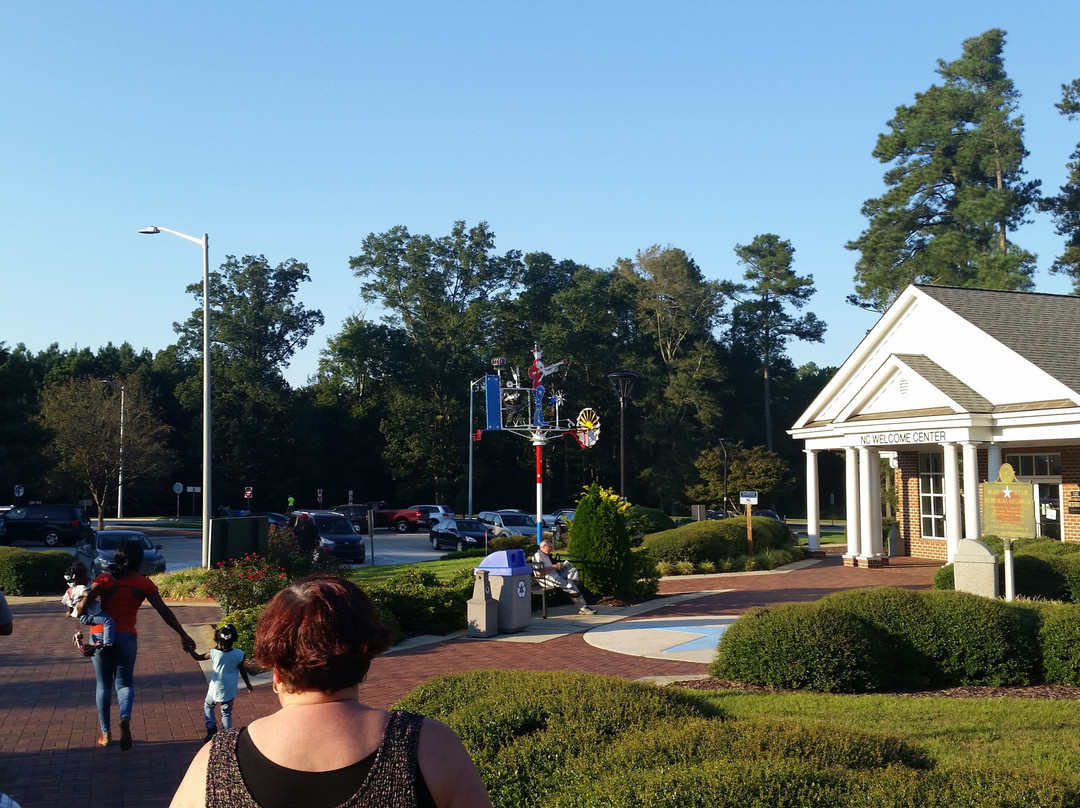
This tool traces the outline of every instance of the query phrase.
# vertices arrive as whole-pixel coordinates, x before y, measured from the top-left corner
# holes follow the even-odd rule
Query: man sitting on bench
[[[579,575],[578,570],[567,562],[554,562],[551,556],[553,547],[549,540],[545,539],[539,544],[539,548],[532,558],[537,567],[536,572],[542,586],[549,588],[560,588],[569,593],[574,603],[578,606],[580,614],[595,614],[595,610],[587,605],[578,588]]]

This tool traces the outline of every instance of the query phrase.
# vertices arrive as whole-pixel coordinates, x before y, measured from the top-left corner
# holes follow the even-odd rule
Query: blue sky
[[[839,366],[877,318],[847,305],[856,255],[843,247],[863,230],[861,203],[882,193],[884,167],[869,154],[896,108],[936,82],[936,59],[958,59],[964,40],[996,26],[1007,30],[1006,69],[1022,96],[1029,173],[1053,193],[1066,179],[1066,161],[1080,139],[1080,124],[1057,114],[1060,86],[1080,76],[1075,47],[1080,5],[1071,0],[1026,4],[993,0],[881,2],[340,2],[88,3],[6,3],[0,42],[0,176],[5,193],[0,221],[0,271],[3,281],[0,341],[36,350],[129,343],[156,351],[176,340],[171,326],[200,305],[184,288],[202,279],[200,248],[170,235],[139,236],[137,229],[154,224],[209,239],[212,268],[231,255],[264,254],[273,265],[292,257],[309,264],[312,279],[299,297],[325,314],[326,323],[285,373],[299,385],[316,369],[320,350],[350,314],[380,315],[364,304],[348,264],[366,235],[400,224],[417,234],[445,235],[455,220],[490,223],[498,250],[540,251],[600,268],[655,244],[684,248],[711,279],[741,278],[733,248],[769,231],[793,242],[796,272],[812,275],[818,290],[809,307],[829,325],[824,345],[791,345],[794,361]],[[1015,241],[1039,254],[1038,291],[1067,292],[1070,284],[1045,272],[1062,247],[1049,221],[1042,219],[1020,231]]]

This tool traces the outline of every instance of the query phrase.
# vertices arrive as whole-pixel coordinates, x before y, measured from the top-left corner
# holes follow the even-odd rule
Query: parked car
[[[787,521],[774,511],[767,509],[752,509],[751,516],[770,518],[783,523]]]
[[[353,563],[364,563],[366,556],[366,546],[363,536],[358,533],[350,520],[342,514],[334,511],[310,510],[294,510],[289,517],[289,527],[298,537],[303,530],[311,529],[299,524],[306,520],[313,526],[318,539],[313,553],[319,558],[324,554]]]
[[[337,506],[329,510],[342,514],[348,518],[360,533],[366,531],[368,527],[368,513],[375,510],[374,503],[358,503],[356,504],[347,504]]]
[[[89,519],[82,508],[73,505],[51,504],[35,504],[13,508],[2,515],[4,525],[3,542],[8,544],[14,541],[41,541],[50,547],[65,545],[70,546],[81,540],[88,540],[93,534]]]
[[[409,506],[408,510],[419,510],[422,515],[417,526],[429,528],[441,520],[446,519],[453,518],[454,514],[446,506],[440,505],[415,505]]]
[[[145,533],[139,531],[124,529],[106,529],[95,533],[78,544],[75,551],[76,560],[81,561],[88,569],[91,580],[107,570],[113,562],[114,551],[125,541],[134,540],[142,544],[144,551],[143,563],[140,571],[143,576],[166,572],[166,562],[162,550],[162,545],[152,543]]]
[[[224,505],[219,511],[219,518],[266,517],[271,526],[282,528],[286,527],[288,523],[288,518],[286,515],[276,512],[255,511],[234,509]]]
[[[520,510],[502,510],[498,511],[481,511],[476,518],[488,527],[490,535],[498,535],[503,534],[527,536],[535,535],[537,525],[532,515]]]
[[[484,548],[488,529],[485,524],[477,519],[459,518],[452,517],[438,520],[430,531],[430,540],[432,548],[437,550],[448,547],[460,551],[472,548]]]
[[[376,527],[385,527],[390,528],[400,533],[413,532],[417,531],[424,516],[423,512],[416,508],[393,508],[383,501],[373,501],[366,504],[374,511],[374,523]]]

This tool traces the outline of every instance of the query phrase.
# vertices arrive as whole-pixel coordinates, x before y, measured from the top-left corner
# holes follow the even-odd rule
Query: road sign
[[[244,495],[246,499],[251,499],[252,497],[252,487],[246,487],[245,489],[245,493]]]
[[[184,491],[184,487],[182,483],[178,482],[171,488],[175,494],[179,494]]]
[[[317,490],[317,499],[320,505],[322,504],[323,500],[323,488],[322,490],[321,488]]]
[[[758,500],[758,495],[756,491],[742,491],[740,494],[740,504],[757,504]]]

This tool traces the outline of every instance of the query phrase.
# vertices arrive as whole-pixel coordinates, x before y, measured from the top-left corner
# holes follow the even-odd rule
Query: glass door
[[[1037,482],[1034,485],[1034,493],[1036,504],[1037,533],[1060,541],[1062,536],[1061,525],[1061,487],[1059,483]]]

